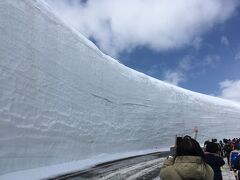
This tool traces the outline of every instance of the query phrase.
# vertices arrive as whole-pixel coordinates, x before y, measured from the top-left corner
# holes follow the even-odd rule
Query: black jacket
[[[214,180],[222,180],[222,175],[220,167],[224,165],[225,164],[225,160],[224,162],[223,158],[219,157],[217,154],[207,153],[205,155],[205,162],[211,166],[214,172]]]

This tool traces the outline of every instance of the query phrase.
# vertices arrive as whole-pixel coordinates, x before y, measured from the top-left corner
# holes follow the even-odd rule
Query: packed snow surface
[[[132,152],[137,152],[152,149],[168,147],[173,144],[175,134],[181,134],[192,133],[193,126],[199,126],[199,140],[203,141],[207,138],[235,137],[239,135],[240,104],[186,90],[160,81],[126,67],[98,50],[93,44],[76,31],[57,18],[46,5],[36,0],[0,0],[0,138],[0,174],[4,174],[27,169],[37,168],[75,161],[83,162],[103,154],[106,161],[108,155],[118,154]]]

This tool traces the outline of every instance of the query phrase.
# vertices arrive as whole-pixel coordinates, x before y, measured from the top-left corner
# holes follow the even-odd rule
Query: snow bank
[[[82,160],[69,162],[66,163],[49,166],[31,169],[5,174],[1,176],[0,177],[1,180],[15,180],[13,179],[22,180],[44,179],[46,178],[54,178],[60,175],[71,173],[93,167],[93,165],[97,165],[106,162],[108,162],[125,158],[129,157],[133,157],[137,155],[143,155],[156,152],[159,152],[159,149],[152,150],[151,148],[151,150],[139,151],[123,153],[109,154],[103,154],[96,156],[94,156],[86,160]],[[170,149],[161,149],[165,151]]]
[[[175,133],[191,133],[194,126],[198,126],[200,130],[199,137],[201,141],[209,137],[234,137],[238,135],[239,129],[240,105],[232,102],[192,92],[160,81],[128,68],[99,51],[93,44],[73,29],[67,26],[52,14],[51,10],[37,0],[5,0],[0,2],[0,111],[0,174],[4,174],[22,170],[42,167],[75,161],[83,162],[80,167],[84,167],[84,162],[101,154],[109,155],[119,153],[137,152],[151,149],[168,147],[173,144]]]

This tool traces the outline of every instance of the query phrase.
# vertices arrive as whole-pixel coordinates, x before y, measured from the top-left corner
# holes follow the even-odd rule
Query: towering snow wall
[[[236,104],[216,98],[191,92],[162,82],[128,68],[100,52],[96,47],[83,37],[58,19],[42,4],[35,0],[0,0],[0,138],[0,174],[26,169],[91,158],[103,153],[110,154],[152,149],[156,147],[168,147],[173,144],[175,133],[186,133],[196,125],[200,130],[199,139],[202,140],[208,137],[231,137],[239,135],[240,106]]]

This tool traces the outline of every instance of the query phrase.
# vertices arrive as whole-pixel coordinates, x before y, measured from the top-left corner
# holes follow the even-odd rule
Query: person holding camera
[[[198,142],[194,139],[193,139],[189,136],[185,136],[182,138],[177,138],[176,143],[176,152],[175,157],[169,156],[165,161],[163,165],[160,170],[160,176],[161,180],[183,180],[187,179],[208,180],[213,180],[214,176],[214,173],[212,169],[204,160],[204,153]]]

